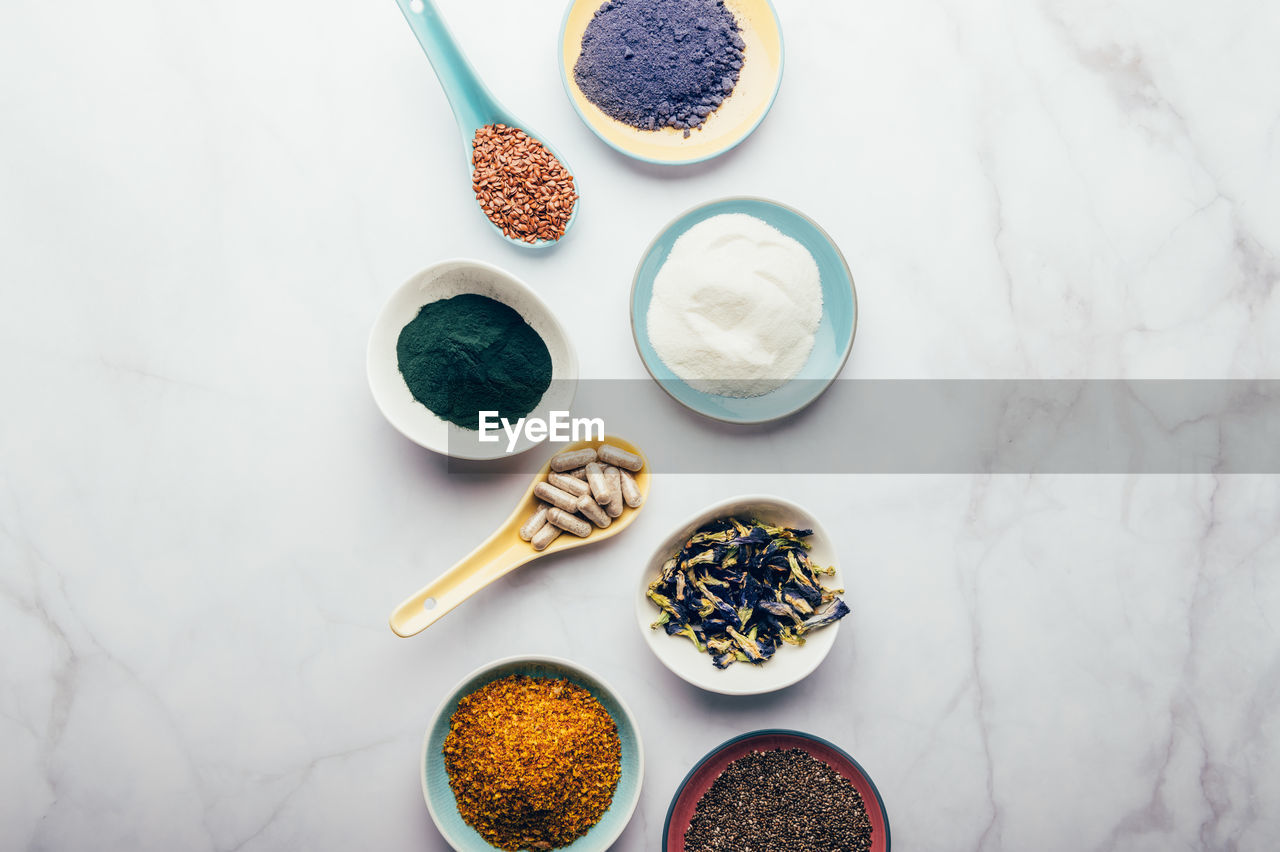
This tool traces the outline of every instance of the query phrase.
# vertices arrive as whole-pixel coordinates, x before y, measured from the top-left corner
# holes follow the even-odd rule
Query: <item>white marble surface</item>
[[[391,605],[466,552],[504,513],[521,486],[507,477],[460,478],[398,436],[376,413],[362,376],[365,335],[385,296],[415,270],[451,254],[491,259],[530,281],[574,330],[586,377],[643,378],[625,325],[631,265],[659,226],[688,205],[727,193],[773,196],[809,212],[843,244],[859,284],[863,321],[846,377],[1280,377],[1280,7],[1269,0],[993,0],[843,4],[781,0],[789,63],[777,108],[747,145],[716,163],[673,173],[632,164],[605,148],[578,122],[559,86],[554,49],[561,2],[442,3],[496,93],[565,151],[587,193],[581,218],[564,246],[537,258],[499,244],[470,209],[460,143],[439,89],[393,3],[124,2],[68,5],[7,0],[0,18],[0,848],[43,850],[441,850],[415,780],[419,738],[436,703],[461,674],[495,657],[527,651],[566,655],[609,677],[639,716],[649,760],[641,806],[617,849],[654,850],[672,788],[699,754],[726,737],[764,725],[802,728],[836,740],[869,768],[887,801],[898,849],[1270,850],[1280,841],[1280,478],[1256,476],[663,476],[638,524],[616,543],[517,573],[413,641],[396,640],[385,624]],[[695,692],[661,669],[635,634],[627,599],[638,563],[671,525],[709,501],[761,489],[802,500],[836,530],[855,609],[826,665],[800,686],[761,700],[732,700]]]

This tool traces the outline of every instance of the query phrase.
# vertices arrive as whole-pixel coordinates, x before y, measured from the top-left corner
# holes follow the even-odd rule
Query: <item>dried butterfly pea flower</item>
[[[709,653],[716,668],[724,668],[735,662],[764,663],[784,644],[803,644],[805,634],[838,621],[850,612],[848,605],[837,596],[842,590],[824,588],[819,577],[834,574],[834,568],[814,565],[809,557],[807,539],[813,530],[777,527],[752,520],[725,518],[712,521],[693,533],[677,555],[665,562],[647,594],[661,612],[652,627],[690,639],[700,652]]]

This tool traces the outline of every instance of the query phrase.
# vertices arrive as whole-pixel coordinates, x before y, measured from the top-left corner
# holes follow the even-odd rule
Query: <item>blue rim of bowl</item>
[[[629,706],[611,684],[589,669],[562,657],[532,654],[502,657],[470,671],[452,686],[433,714],[423,738],[418,768],[421,791],[430,817],[437,831],[450,847],[457,848],[446,835],[435,812],[427,787],[426,770],[431,737],[436,721],[453,701],[455,695],[463,685],[476,678],[513,665],[532,663],[552,664],[573,672],[593,681],[616,703],[635,738],[637,757],[636,773],[638,780],[634,801],[631,805],[630,812],[615,836],[608,840],[606,848],[611,847],[625,831],[635,814],[643,787],[645,760],[641,730]],[[497,679],[491,678],[475,689]]]
[[[641,254],[634,271],[629,301],[629,317],[633,341],[638,355],[646,371],[654,382],[673,400],[689,410],[715,421],[739,425],[753,425],[778,421],[793,415],[820,399],[843,371],[850,356],[856,336],[860,314],[855,279],[841,248],[825,229],[805,213],[787,204],[759,196],[728,196],[701,203],[685,210],[670,220],[660,229]],[[818,393],[798,406],[773,416],[757,419],[745,419],[721,417],[691,406],[674,394],[654,372],[643,353],[636,325],[636,293],[641,269],[659,241],[682,219],[705,208],[731,202],[758,202],[781,208],[801,218],[814,228],[833,249],[846,274],[853,303],[853,325],[837,367]]]
[[[635,160],[656,165],[676,167],[692,165],[714,159],[736,148],[754,133],[771,111],[780,90],[785,69],[786,51],[785,39],[778,14],[771,0],[763,0],[772,15],[779,38],[778,70],[768,102],[758,119],[742,134],[728,145],[712,153],[700,157],[674,162],[643,156],[618,145],[601,135],[580,108],[573,96],[573,90],[564,59],[565,54],[564,47],[569,15],[579,0],[569,0],[562,18],[557,43],[557,61],[564,90],[571,106],[582,122],[595,136],[611,148]]]
[[[675,806],[693,776],[708,762],[723,750],[740,742],[758,737],[780,735],[792,736],[818,743],[830,748],[852,764],[867,782],[874,796],[884,821],[885,847],[886,852],[891,851],[891,828],[887,810],[877,786],[871,776],[857,760],[836,744],[819,736],[791,729],[762,729],[739,735],[723,742],[704,755],[690,770],[681,781],[671,799],[662,828],[662,851],[668,852],[667,839]]]

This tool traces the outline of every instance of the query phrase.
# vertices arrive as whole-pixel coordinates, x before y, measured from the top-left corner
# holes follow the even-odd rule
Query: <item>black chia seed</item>
[[[745,45],[736,20],[722,0],[609,0],[598,9],[583,35],[580,55],[574,69],[575,80],[586,97],[611,117],[642,130],[656,130],[665,126],[685,131],[699,127],[733,90],[744,62]]]
[[[752,752],[730,763],[700,799],[684,839],[686,852],[867,852],[872,847],[872,830],[862,798],[850,781],[800,748]]]

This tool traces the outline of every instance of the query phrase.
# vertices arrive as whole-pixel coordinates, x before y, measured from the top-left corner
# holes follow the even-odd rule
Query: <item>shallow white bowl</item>
[[[551,410],[570,410],[578,377],[578,361],[564,329],[538,295],[521,280],[492,264],[466,259],[454,259],[438,263],[416,274],[395,291],[383,308],[371,331],[367,352],[367,376],[373,396],[381,412],[395,428],[412,441],[432,451],[462,459],[485,460],[508,456],[505,436],[499,442],[479,442],[479,431],[464,429],[441,418],[414,399],[399,369],[396,348],[401,330],[414,319],[425,304],[470,292],[500,301],[517,311],[545,342],[552,361],[552,380],[540,403],[528,416],[546,418]],[[521,454],[537,444],[522,437],[510,455]]]
[[[648,646],[665,666],[682,679],[705,690],[728,695],[747,695],[767,693],[793,685],[814,671],[826,657],[834,643],[841,625],[836,623],[809,634],[803,646],[782,645],[771,659],[759,665],[737,662],[723,670],[715,668],[709,654],[700,652],[683,636],[669,636],[661,629],[650,628],[661,612],[647,596],[648,585],[658,577],[662,564],[677,553],[692,533],[711,520],[731,516],[754,518],[771,525],[814,530],[809,538],[811,559],[820,566],[836,566],[835,575],[823,577],[823,586],[842,589],[843,579],[829,535],[813,515],[795,503],[779,497],[764,495],[745,495],[715,503],[675,529],[661,542],[644,567],[636,589],[635,610],[638,626]]]

